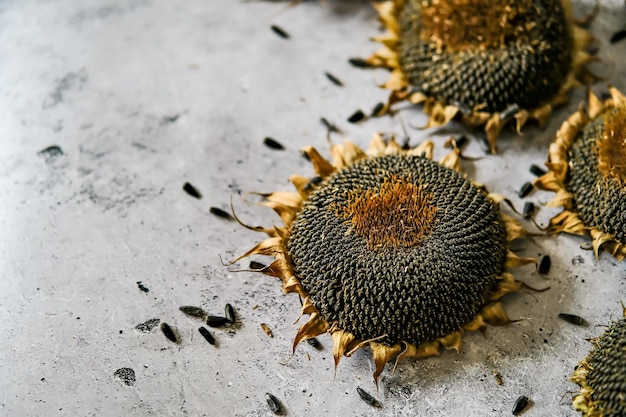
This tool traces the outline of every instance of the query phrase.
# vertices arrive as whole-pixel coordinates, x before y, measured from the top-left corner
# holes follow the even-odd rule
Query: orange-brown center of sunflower
[[[626,189],[626,106],[622,106],[608,113],[604,117],[604,133],[598,144],[598,168],[605,178],[611,178],[617,181],[621,187]]]
[[[393,176],[381,186],[379,190],[369,190],[362,192],[354,191],[348,195],[348,205],[337,211],[338,216],[348,220],[351,224],[353,232],[366,240],[368,247],[373,249],[387,246],[400,247],[408,247],[416,245],[432,231],[437,209],[432,202],[432,195],[427,193],[419,186]]]
[[[497,48],[514,41],[527,41],[529,32],[536,26],[531,8],[535,0],[433,0],[429,2],[421,2],[422,21],[420,27],[422,40],[435,43],[440,47],[444,46],[450,51],[457,51],[468,48],[486,49]]]

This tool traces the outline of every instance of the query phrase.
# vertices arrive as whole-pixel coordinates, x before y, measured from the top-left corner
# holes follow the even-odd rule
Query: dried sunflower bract
[[[555,233],[563,232],[582,235],[591,234],[596,258],[601,248],[615,256],[619,260],[626,259],[626,98],[615,88],[610,89],[611,98],[603,101],[590,92],[588,107],[583,106],[563,123],[549,149],[549,160],[545,163],[550,172],[536,180],[536,186],[557,193],[549,205],[564,207],[563,211],[550,220],[549,231]]]
[[[600,336],[591,340],[595,348],[579,363],[574,374],[570,379],[580,386],[580,392],[573,400],[574,407],[586,417],[616,417],[626,415],[626,349],[626,319],[622,319],[614,323]]]
[[[426,127],[441,126],[459,115],[467,126],[485,126],[491,150],[495,151],[496,138],[504,125],[514,119],[518,132],[528,119],[536,119],[541,124],[545,123],[554,107],[567,101],[567,92],[579,84],[578,79],[587,74],[583,66],[592,58],[585,50],[591,40],[590,34],[573,21],[570,0],[388,0],[374,5],[389,33],[373,38],[384,46],[366,61],[371,65],[387,67],[392,72],[384,87],[392,90],[388,105],[405,100],[415,104],[422,103],[429,119]]]
[[[437,163],[431,160],[433,144],[428,141],[416,148],[404,150],[394,141],[385,142],[376,134],[367,153],[350,142],[331,146],[332,164],[310,147],[304,149],[317,175],[324,179],[313,189],[306,189],[309,178],[291,176],[298,193],[277,192],[265,194],[266,204],[279,214],[285,225],[271,228],[251,227],[270,236],[238,259],[255,254],[274,256],[275,260],[263,273],[281,278],[285,293],[295,292],[303,298],[302,314],[310,316],[297,332],[292,349],[302,341],[328,332],[331,336],[336,367],[341,358],[370,345],[376,368],[375,381],[388,361],[396,358],[396,364],[404,358],[438,355],[442,346],[460,351],[462,331],[485,330],[486,324],[499,325],[511,322],[499,301],[505,294],[519,290],[521,285],[504,269],[535,261],[519,258],[508,250],[508,243],[526,232],[511,218],[499,212],[500,196],[487,192],[458,172],[458,149]]]

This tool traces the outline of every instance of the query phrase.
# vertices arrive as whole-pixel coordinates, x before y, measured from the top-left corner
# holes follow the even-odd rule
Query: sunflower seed
[[[534,203],[530,202],[526,202],[523,209],[523,218],[527,220],[531,218],[534,213],[535,209],[535,207]]]
[[[343,82],[336,77],[332,74],[328,72],[325,72],[325,75],[329,81],[338,86],[342,87],[344,86]]]
[[[230,323],[234,323],[236,320],[235,310],[234,310],[233,306],[229,303],[228,302],[225,306],[225,315],[227,319],[228,319]]]
[[[560,313],[558,316],[559,318],[572,324],[579,325],[583,325],[585,322],[584,318],[581,317],[576,315],[565,313]]]
[[[178,308],[180,311],[189,316],[196,317],[204,317],[207,315],[206,311],[199,307],[193,306],[182,306]]]
[[[210,207],[210,213],[218,217],[219,217],[231,220],[233,219],[231,215],[227,212],[219,208],[215,207]]]
[[[310,338],[306,339],[306,342],[311,346],[318,350],[322,349],[322,346],[318,339],[314,338]]]
[[[370,68],[375,67],[366,60],[361,58],[351,58],[347,61],[355,67],[360,68]]]
[[[535,164],[532,164],[529,169],[530,172],[534,175],[540,177],[538,176],[542,176],[546,174],[546,170]]]
[[[215,345],[216,342],[214,338],[209,331],[209,330],[204,327],[199,327],[198,329],[199,333],[203,336],[206,341],[212,345]]]
[[[280,27],[276,25],[271,25],[271,30],[276,34],[282,38],[287,39],[291,38],[290,37],[290,36],[285,30]]]
[[[267,324],[263,323],[260,324],[261,327],[267,335],[271,338],[273,338],[273,334],[271,330]]]
[[[230,323],[229,319],[225,317],[219,316],[209,315],[206,320],[206,324],[211,327],[220,327]]]
[[[518,192],[518,194],[519,198],[523,198],[527,196],[533,189],[533,185],[529,182],[525,182]]]
[[[383,109],[385,105],[381,101],[374,106],[374,107],[371,112],[371,117],[375,117],[379,115],[379,114]]]
[[[544,255],[546,256],[543,256],[538,267],[538,272],[543,275],[548,274],[551,264],[551,260],[549,255]]]
[[[143,333],[147,333],[151,332],[154,328],[160,324],[160,319],[156,318],[155,318],[148,320],[135,326],[135,329]]]
[[[161,331],[162,331],[166,338],[175,343],[177,342],[177,338],[175,333],[172,329],[167,323],[163,322],[160,326]]]
[[[367,392],[359,387],[357,387],[356,390],[362,400],[368,404],[373,406],[377,406],[378,405],[378,401],[372,396]]]
[[[610,38],[610,43],[613,44],[618,42],[626,38],[626,28],[624,29],[622,29],[614,33]]]
[[[266,401],[271,411],[275,414],[279,414],[281,411],[281,404],[279,400],[273,395],[269,393],[266,393],[265,396]]]
[[[357,123],[365,118],[365,115],[362,110],[358,110],[350,116],[347,120],[351,123]]]
[[[270,137],[265,137],[263,143],[268,147],[275,150],[284,150],[285,148],[281,143]]]
[[[522,395],[517,399],[515,403],[512,411],[513,415],[517,415],[521,414],[524,409],[526,408],[530,401],[531,400],[527,397]]]
[[[266,267],[266,265],[262,263],[255,261],[250,261],[249,265],[249,269],[262,269]]]
[[[191,184],[189,182],[185,182],[183,186],[183,190],[189,195],[195,198],[199,199],[203,198],[200,192]]]

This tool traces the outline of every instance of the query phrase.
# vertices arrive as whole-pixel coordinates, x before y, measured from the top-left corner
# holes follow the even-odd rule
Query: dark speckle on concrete
[[[114,377],[120,379],[122,383],[123,383],[128,386],[132,386],[136,382],[136,378],[134,370],[131,368],[118,368],[114,373]]]
[[[138,281],[136,282],[139,289],[144,292],[147,293],[149,292],[149,288],[145,286],[142,282],[143,281]]]
[[[53,164],[58,158],[64,154],[64,153],[61,147],[57,145],[52,145],[38,152],[37,155],[42,156],[47,164]]]
[[[85,69],[82,69],[75,73],[67,73],[64,77],[57,81],[56,85],[53,90],[44,101],[42,106],[44,109],[56,106],[59,103],[63,102],[65,94],[70,90],[76,88],[81,88],[88,79]]]
[[[176,114],[178,115],[166,116],[161,119],[160,126],[161,124],[161,126],[173,123],[177,121],[179,119],[180,115]]]

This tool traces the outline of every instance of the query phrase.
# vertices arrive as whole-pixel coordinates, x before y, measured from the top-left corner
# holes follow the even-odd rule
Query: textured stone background
[[[269,391],[279,398],[290,416],[407,415],[492,416],[507,415],[519,395],[528,395],[534,403],[526,416],[574,416],[570,400],[575,387],[567,378],[591,346],[585,339],[602,333],[604,325],[621,315],[620,300],[626,300],[625,267],[604,254],[596,263],[592,253],[578,248],[584,239],[570,236],[536,237],[516,245],[522,256],[551,255],[553,266],[547,280],[529,266],[516,270],[516,277],[538,287],[551,286],[548,292],[508,296],[505,305],[517,323],[466,336],[462,353],[445,352],[441,357],[403,363],[393,376],[388,367],[377,391],[371,377],[374,368],[366,350],[343,360],[334,378],[330,338],[321,336],[321,352],[303,343],[288,362],[299,307],[297,296],[284,296],[276,279],[231,270],[247,267],[247,260],[227,269],[220,263],[246,251],[263,237],[208,213],[210,205],[227,209],[231,197],[240,217],[252,225],[278,222],[273,213],[242,198],[247,191],[290,190],[289,174],[312,174],[298,149],[311,143],[327,154],[322,116],[339,125],[352,140],[365,147],[373,131],[393,131],[402,137],[400,119],[383,118],[352,125],[344,120],[358,108],[368,111],[386,95],[375,86],[386,78],[385,71],[356,70],[347,63],[348,57],[368,55],[378,47],[367,40],[380,29],[368,2],[310,1],[289,9],[285,3],[249,1],[88,0],[0,0],[0,276],[0,416],[154,415],[237,416],[271,415],[263,396]],[[543,162],[554,130],[585,95],[579,89],[568,107],[558,110],[545,130],[530,127],[523,137],[504,135],[498,156],[485,156],[478,141],[471,142],[465,154],[484,158],[463,165],[473,177],[522,206],[515,191],[532,177],[527,166]],[[610,45],[607,38],[626,21],[623,1],[604,1],[591,30],[598,40],[603,65],[594,66],[609,78],[593,87],[604,92],[609,82],[626,90],[622,69],[626,42]],[[197,333],[198,322],[177,311],[180,305],[199,305],[218,315],[227,301],[235,305],[241,322],[235,329],[213,331],[220,345],[212,348]],[[158,329],[143,334],[134,327],[154,317],[171,324],[183,342],[171,344]],[[591,325],[579,328],[555,318],[561,312],[581,314]],[[355,390],[358,385],[378,397],[383,408],[375,409],[361,401]],[[426,120],[416,107],[400,113],[407,125],[419,126]],[[447,136],[410,128],[412,145],[431,135],[440,146]],[[269,150],[261,141],[269,135],[287,145],[284,151]],[[204,196],[196,201],[180,189],[189,180]],[[276,23],[292,35],[284,41],[269,30]],[[343,89],[330,83],[323,74],[327,70],[345,82]],[[552,195],[535,191],[527,200],[542,204]],[[592,3],[574,2],[579,17],[592,10]],[[542,207],[537,218],[543,225],[554,211]],[[275,335],[269,339],[259,325],[267,322]],[[62,154],[39,152],[52,145],[60,146]],[[497,385],[491,371],[498,369],[505,385]],[[137,280],[150,290],[141,292]]]

